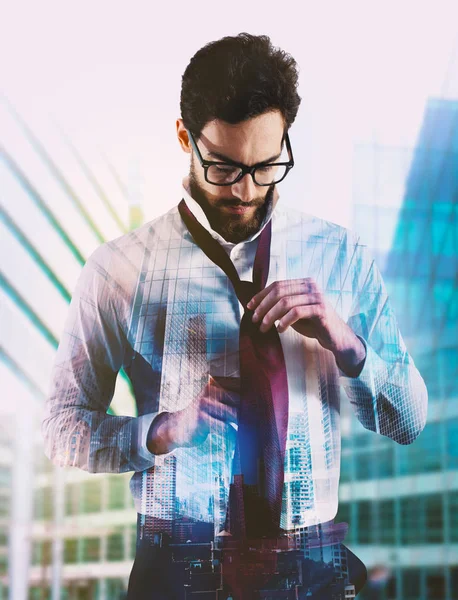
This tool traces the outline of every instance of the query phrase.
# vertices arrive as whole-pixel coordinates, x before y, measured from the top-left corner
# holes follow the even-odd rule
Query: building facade
[[[406,345],[426,383],[429,395],[428,424],[412,446],[402,446],[363,430],[355,419],[349,417],[347,429],[342,439],[340,506],[337,520],[349,521],[348,545],[369,567],[370,579],[366,592],[371,588],[381,595],[372,597],[408,600],[451,600],[458,597],[458,390],[457,386],[458,342],[457,328],[458,306],[457,274],[458,270],[458,236],[457,215],[458,193],[458,102],[450,100],[430,100],[427,106],[416,149],[410,150],[372,146],[358,148],[355,155],[355,198],[354,229],[361,232],[380,266]],[[401,208],[390,206],[389,195],[402,194]]]

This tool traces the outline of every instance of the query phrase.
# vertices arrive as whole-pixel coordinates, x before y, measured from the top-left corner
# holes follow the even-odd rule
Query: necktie
[[[284,476],[284,461],[288,422],[288,391],[285,361],[278,331],[274,326],[265,333],[259,332],[259,325],[252,321],[253,312],[246,307],[250,299],[265,287],[269,273],[271,233],[271,220],[264,228],[260,235],[253,267],[253,282],[240,280],[235,267],[224,249],[197,220],[182,199],[178,207],[179,213],[195,242],[210,259],[226,273],[244,310],[240,325],[239,342],[240,374],[240,401],[236,447],[233,465],[233,482],[230,486],[227,522],[233,535],[244,538],[275,537],[279,534]]]

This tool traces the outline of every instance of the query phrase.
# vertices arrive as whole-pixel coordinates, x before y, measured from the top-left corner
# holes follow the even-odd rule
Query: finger
[[[219,429],[220,428],[224,425],[233,423],[237,424],[237,420],[230,420],[224,421],[213,417],[209,415],[207,415],[206,419],[206,423],[210,430],[210,431],[214,431]]]
[[[273,306],[283,298],[289,296],[302,295],[305,303],[308,296],[312,296],[311,302],[317,302],[314,296],[320,292],[307,281],[303,280],[294,282],[288,281],[283,285],[279,284],[270,291],[258,305],[254,311],[253,318],[253,322],[261,321],[267,313]]]
[[[220,421],[224,422],[237,421],[237,408],[234,406],[230,406],[226,404],[219,402],[212,401],[211,399],[205,398],[201,406],[204,413]]]
[[[235,393],[230,393],[220,390],[214,388],[209,390],[209,393],[203,394],[200,400],[200,406],[206,406],[210,404],[216,406],[225,406],[236,409],[240,406],[240,395]]]
[[[319,292],[312,294],[300,294],[292,296],[286,296],[277,301],[265,314],[260,316],[259,319],[262,319],[260,325],[260,331],[264,333],[278,320],[284,317],[290,310],[296,306],[309,305],[319,305],[322,301],[322,296]]]
[[[240,377],[235,377],[213,376],[209,374],[209,383],[230,392],[240,392]]]
[[[262,318],[259,329],[263,333],[269,330],[274,324],[278,320],[282,319],[292,308],[306,304],[313,304],[318,302],[318,298],[312,298],[311,295],[307,295],[299,294],[301,295],[286,296],[279,299],[266,313]]]
[[[254,296],[246,306],[251,310],[256,309],[259,305],[269,294],[273,294],[273,297],[279,297],[280,295],[293,295],[297,293],[302,293],[313,292],[317,290],[316,282],[311,278],[304,278],[302,279],[287,280],[277,281],[269,285]]]
[[[213,401],[227,404],[233,406],[238,406],[240,403],[240,394],[237,392],[228,390],[224,388],[220,385],[209,375],[209,383],[208,383],[205,391],[204,396],[209,398]]]
[[[274,284],[270,284],[270,285],[266,287],[262,290],[253,296],[249,302],[247,303],[247,307],[250,309],[255,309],[260,302],[268,295],[273,288]]]
[[[290,309],[281,319],[277,327],[278,332],[282,333],[290,326],[302,319],[308,319],[321,316],[322,314],[322,304],[314,304],[312,305],[307,305],[295,306]]]

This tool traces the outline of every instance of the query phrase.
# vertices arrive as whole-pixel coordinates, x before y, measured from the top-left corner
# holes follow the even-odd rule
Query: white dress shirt
[[[236,432],[230,424],[215,425],[204,444],[191,448],[178,448],[166,455],[154,456],[145,445],[149,428],[158,412],[182,409],[197,396],[211,375],[239,377],[238,333],[243,310],[227,277],[193,241],[176,208],[137,229],[99,247],[86,262],[76,287],[56,357],[42,428],[47,456],[58,465],[73,465],[91,472],[134,472],[130,485],[138,512],[171,522],[184,516],[214,523],[218,533],[225,518]],[[200,205],[189,196],[184,180],[183,197],[198,221],[221,243],[232,260],[242,280],[250,280],[260,230],[272,219],[270,270],[267,285],[277,280],[313,277],[337,313],[361,339],[366,348],[365,364],[358,378],[349,378],[337,367],[334,356],[316,341],[289,328],[280,334],[287,370],[289,394],[289,419],[281,525],[285,530],[332,520],[337,511],[340,464],[340,400],[350,401],[358,419],[366,428],[404,444],[411,443],[425,426],[427,402],[426,386],[405,347],[380,274],[368,250],[353,232],[336,224],[282,206],[281,200],[266,216],[259,232],[242,242],[233,245],[212,230]],[[122,366],[131,380],[139,416],[135,417],[108,414],[117,375]]]

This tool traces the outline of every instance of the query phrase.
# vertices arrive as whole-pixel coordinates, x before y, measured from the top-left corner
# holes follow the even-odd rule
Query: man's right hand
[[[209,375],[209,380],[199,396],[183,409],[175,412],[167,412],[159,414],[152,423],[149,430],[147,446],[151,453],[158,455],[167,453],[178,447],[189,447],[199,445],[205,441],[210,431],[212,424],[216,421],[237,423],[237,409],[240,399],[238,392],[226,390]]]

